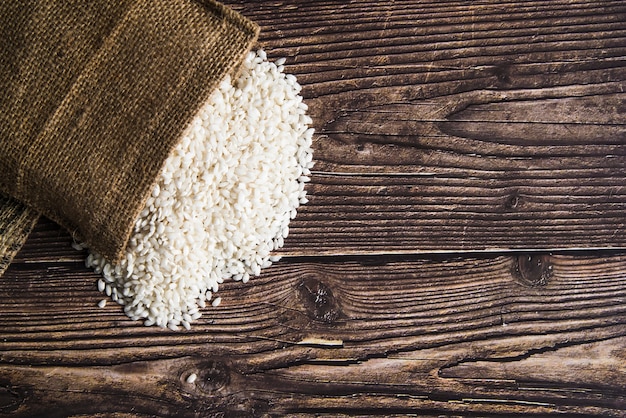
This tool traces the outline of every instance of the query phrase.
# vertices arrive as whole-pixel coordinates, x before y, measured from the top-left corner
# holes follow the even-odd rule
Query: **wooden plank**
[[[318,133],[314,145],[317,163],[309,190],[311,199],[292,226],[288,255],[404,253],[574,248],[622,248],[626,246],[624,178],[626,174],[625,84],[626,80],[626,3],[619,1],[558,1],[476,2],[314,2],[295,1],[276,3],[233,2],[229,3],[262,25],[261,45],[274,57],[287,56],[286,70],[298,75]]]
[[[587,256],[564,254],[507,255],[472,257],[367,257],[316,259],[285,259],[247,285],[228,281],[220,292],[224,302],[219,307],[208,309],[190,332],[173,333],[129,321],[114,303],[97,309],[96,276],[82,270],[77,262],[17,262],[0,281],[0,342],[0,414],[7,416],[61,416],[118,412],[132,416],[158,415],[199,416],[214,413],[257,415],[264,412],[287,414],[375,412],[382,415],[410,412],[464,414],[568,413],[619,416],[626,413],[625,387],[626,377],[626,253]],[[191,372],[199,376],[196,384],[185,383]]]

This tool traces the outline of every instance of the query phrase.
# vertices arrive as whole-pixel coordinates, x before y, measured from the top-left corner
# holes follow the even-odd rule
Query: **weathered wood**
[[[564,1],[474,2],[336,2],[238,3],[234,5],[263,26],[262,45],[272,57],[287,56],[286,70],[298,75],[318,133],[314,146],[317,165],[310,190],[311,200],[291,227],[292,240],[286,254],[405,253],[420,251],[451,251],[617,247],[626,247],[624,178],[626,173],[625,99],[626,3],[617,1]]]
[[[260,43],[272,58],[287,56],[286,70],[297,75],[318,132],[313,145],[317,162],[309,189],[310,200],[293,223],[283,253],[288,256],[246,285],[228,281],[220,288],[221,306],[207,309],[191,330],[175,333],[130,321],[113,301],[99,310],[98,276],[82,267],[85,253],[71,250],[69,235],[44,218],[0,283],[0,417],[145,416],[379,415],[383,416],[514,415],[626,416],[626,251],[625,215],[626,133],[624,113],[626,76],[626,3],[615,0],[493,1],[311,2],[296,0],[276,2],[226,1],[263,26]],[[588,251],[540,251],[583,248]],[[198,380],[186,383],[193,372]]]
[[[12,366],[10,376],[30,384],[4,388],[5,411],[13,409],[15,415],[32,416],[92,416],[123,411],[128,416],[213,416],[223,414],[227,416],[295,415],[361,413],[430,415],[436,411],[449,414],[492,414],[501,416],[547,414],[623,416],[625,387],[608,378],[624,379],[624,375],[614,372],[624,361],[624,337],[599,342],[552,349],[523,358],[503,358],[467,361],[468,366],[450,364],[450,358],[469,353],[468,345],[452,345],[414,352],[395,358],[368,360],[354,364],[298,365],[269,372],[248,374],[237,370],[238,364],[222,358],[208,359],[197,356],[134,362],[106,367],[96,366],[91,369],[67,366]],[[565,358],[582,356],[589,360],[563,364]],[[199,376],[191,385],[185,380],[192,372]],[[476,363],[480,369],[465,374]],[[587,381],[595,376],[601,381]],[[601,356],[588,355],[589,350]],[[102,400],[94,404],[95,397]]]
[[[590,256],[560,254],[508,255],[455,258],[441,257],[361,257],[342,259],[285,259],[248,285],[228,282],[221,291],[222,305],[208,310],[191,331],[175,334],[129,321],[114,303],[101,310],[95,307],[99,298],[93,274],[83,273],[75,262],[17,262],[0,284],[2,323],[0,327],[0,383],[2,404],[0,411],[16,416],[58,416],[116,412],[141,415],[201,416],[208,413],[333,413],[376,411],[380,414],[439,411],[450,413],[557,413],[619,415],[626,413],[626,369],[626,254]],[[196,385],[185,383],[191,372],[200,376]]]

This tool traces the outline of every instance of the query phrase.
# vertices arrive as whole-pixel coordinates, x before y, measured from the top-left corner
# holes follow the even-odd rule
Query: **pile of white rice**
[[[271,252],[281,247],[288,234],[288,225],[299,205],[307,202],[304,186],[313,164],[311,147],[313,131],[295,76],[283,74],[284,58],[271,64],[261,50],[247,54],[237,79],[226,78],[198,113],[169,158],[136,224],[124,257],[117,265],[108,264],[99,254],[90,253],[85,263],[104,276],[98,283],[99,290],[124,307],[124,313],[134,320],[143,320],[146,325],[156,325],[176,330],[181,326],[189,330],[191,322],[201,316],[200,309],[210,302],[216,307],[222,299],[214,297],[220,283],[229,278],[245,282],[279,259]],[[103,308],[107,302],[104,298],[99,304]]]

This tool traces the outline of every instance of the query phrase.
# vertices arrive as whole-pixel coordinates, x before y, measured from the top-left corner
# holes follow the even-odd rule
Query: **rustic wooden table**
[[[175,333],[130,321],[114,302],[99,310],[95,274],[82,266],[85,254],[71,250],[69,234],[43,219],[0,283],[0,416],[138,416],[385,415],[577,415],[626,416],[626,2],[621,0],[399,1],[232,1],[227,3],[262,25],[260,44],[271,58],[287,57],[286,70],[297,75],[317,131],[314,146],[317,163],[309,188],[310,200],[293,223],[283,253],[285,258],[246,285],[229,281],[221,287],[222,305],[207,310],[191,331]],[[193,385],[185,381],[192,372],[199,377]]]

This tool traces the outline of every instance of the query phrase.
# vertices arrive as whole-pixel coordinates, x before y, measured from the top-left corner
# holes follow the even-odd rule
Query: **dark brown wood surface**
[[[85,254],[71,249],[69,234],[44,218],[0,282],[0,417],[110,416],[298,416],[327,415],[512,416],[517,415],[626,416],[626,3],[619,1],[395,1],[317,2],[289,0],[274,2],[235,1],[227,3],[262,25],[260,44],[271,58],[287,57],[286,70],[297,75],[317,131],[314,143],[316,164],[309,189],[310,200],[292,224],[282,260],[249,283],[224,282],[220,307],[207,309],[191,330],[175,333],[131,321],[114,302],[99,310],[98,276],[83,266]],[[192,372],[199,376],[192,385],[185,380]]]

